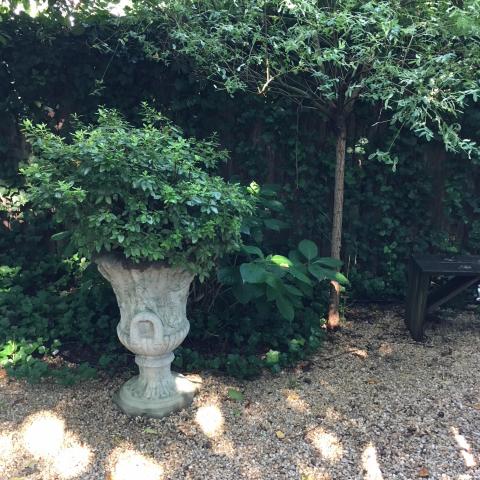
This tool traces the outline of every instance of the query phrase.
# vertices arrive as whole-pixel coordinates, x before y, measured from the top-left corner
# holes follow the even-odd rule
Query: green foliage
[[[46,248],[49,235],[49,218],[32,214],[26,204],[18,211],[15,199],[25,197],[20,189],[16,188],[10,190],[4,189],[2,193],[5,204],[13,207],[0,213],[9,228],[3,229],[0,242],[0,363],[11,375],[36,381],[44,377],[51,377],[60,383],[69,384],[96,375],[85,356],[78,367],[69,366],[57,359],[73,347],[92,350],[106,348],[108,352],[115,348],[111,334],[114,330],[116,307],[109,286],[104,284],[95,272],[76,256],[63,261],[56,253]],[[44,358],[54,360],[46,364]]]
[[[454,152],[462,151],[479,158],[479,149],[475,142],[459,135],[461,126],[454,120],[471,101],[476,102],[480,92],[480,86],[476,72],[480,66],[480,30],[474,28],[471,13],[475,8],[470,1],[462,7],[453,7],[447,2],[413,2],[406,4],[399,0],[352,1],[348,0],[320,3],[316,0],[276,0],[204,1],[178,0],[165,7],[164,21],[171,26],[172,50],[162,49],[167,59],[177,51],[192,58],[196,67],[229,91],[251,90],[263,93],[270,91],[311,108],[340,125],[356,109],[359,102],[372,104],[387,113],[386,120],[398,128],[407,128],[428,141],[440,137],[448,150]],[[395,164],[389,150],[373,152],[369,158]],[[470,18],[470,28],[458,28],[459,23]],[[143,14],[148,16],[150,11],[147,3]],[[150,15],[158,16],[156,8]]]
[[[244,395],[240,391],[230,388],[227,392],[228,398],[232,400],[241,402],[244,398]]]
[[[313,288],[316,282],[329,279],[334,279],[346,283],[346,278],[335,270],[335,266],[342,264],[330,258],[317,258],[318,249],[314,242],[307,240],[303,240],[299,243],[298,250],[290,250],[288,258],[282,255],[271,255],[265,256],[258,247],[243,246],[243,251],[250,259],[252,255],[260,257],[247,262],[241,263],[239,267],[234,266],[224,267],[218,271],[218,277],[227,285],[231,285],[233,294],[240,303],[246,303],[254,301],[258,309],[263,308],[269,302],[274,302],[280,314],[288,321],[292,321],[295,316],[295,310],[305,310],[304,301],[313,299]]]
[[[338,265],[333,259],[303,254],[297,249],[292,249],[285,255],[264,253],[265,247],[270,248],[268,238],[268,225],[282,225],[281,232],[287,224],[276,216],[285,209],[272,188],[254,185],[257,197],[257,213],[248,219],[249,228],[244,224],[244,244],[238,255],[223,257],[216,277],[201,285],[197,283],[191,296],[189,316],[191,320],[191,331],[184,344],[177,352],[176,365],[184,369],[211,368],[239,377],[252,378],[265,367],[275,371],[305,357],[320,346],[323,336],[323,314],[327,291],[327,279],[338,278],[334,267]],[[314,242],[304,239],[300,245],[318,249]],[[277,224],[266,220],[279,220]]]
[[[183,370],[209,369],[222,371],[240,378],[254,378],[265,366],[275,371],[311,353],[320,345],[322,336],[322,291],[316,277],[308,273],[308,260],[297,251],[289,255],[301,257],[293,261],[282,255],[264,254],[255,239],[260,239],[264,246],[268,245],[268,231],[277,234],[276,226],[285,224],[275,216],[285,208],[275,197],[274,189],[251,185],[251,192],[256,192],[257,204],[256,215],[246,218],[242,228],[245,241],[250,243],[237,253],[223,257],[217,275],[197,284],[190,298],[189,311],[191,331],[184,346],[176,352],[175,365]],[[21,213],[22,217],[10,225],[13,230],[3,235],[0,276],[0,342],[3,346],[2,362],[11,374],[35,381],[48,376],[67,384],[93,375],[92,367],[111,370],[126,364],[128,357],[116,339],[115,326],[118,320],[118,308],[110,288],[99,275],[94,265],[76,255],[64,260],[58,255],[37,247],[48,240],[51,230],[47,218],[32,214],[27,203]],[[87,359],[90,365],[75,369],[49,367],[42,359],[57,356],[71,357],[75,351],[74,359],[81,364]],[[243,282],[240,271],[241,267],[250,264],[258,266],[266,276],[265,281],[254,284]],[[295,316],[286,318],[285,311],[293,311]],[[260,292],[250,298],[252,287]],[[328,260],[313,258],[311,264]],[[234,285],[232,280],[227,271],[234,274]],[[275,229],[269,229],[266,225],[275,225]]]
[[[200,137],[207,136],[213,129],[219,131],[221,141],[231,152],[229,167],[221,171],[226,174],[232,171],[248,181],[252,178],[262,181],[267,178],[266,146],[272,146],[276,172],[274,180],[282,184],[287,211],[294,212],[293,233],[295,242],[304,237],[317,239],[323,253],[328,252],[323,236],[328,229],[327,220],[331,189],[326,180],[332,176],[330,125],[317,121],[308,110],[302,110],[271,97],[267,99],[238,94],[232,99],[196,80],[188,63],[174,62],[167,68],[146,58],[141,45],[131,37],[125,45],[119,44],[115,54],[115,32],[124,32],[129,29],[117,20],[100,24],[90,23],[83,34],[72,33],[46,22],[21,17],[12,22],[3,22],[2,30],[12,39],[3,50],[12,74],[11,78],[0,68],[0,79],[5,78],[6,97],[0,101],[2,107],[18,114],[22,112],[16,94],[10,93],[8,80],[14,82],[30,116],[43,120],[48,118],[44,108],[53,107],[55,115],[50,121],[52,126],[70,111],[77,111],[89,119],[99,103],[117,107],[130,116],[142,98],[156,98],[157,105],[191,134]],[[384,282],[385,288],[367,289],[373,297],[399,295],[403,292],[403,261],[411,250],[466,248],[476,251],[469,234],[476,199],[474,181],[476,170],[461,156],[449,156],[445,165],[446,190],[443,199],[445,215],[441,227],[433,222],[428,210],[434,190],[430,161],[423,161],[424,142],[413,139],[404,129],[399,133],[381,124],[371,127],[378,119],[377,113],[361,108],[355,114],[356,130],[348,141],[352,147],[367,139],[369,143],[363,144],[364,154],[356,147],[347,157],[347,202],[344,237],[346,267],[356,269],[354,287],[364,295],[366,284]],[[367,156],[377,150],[386,150],[392,142],[391,157],[396,158],[401,169],[394,177],[389,169],[368,160]],[[462,123],[468,138],[477,139],[478,119],[470,108]],[[0,138],[3,172],[11,171],[14,149],[6,150],[5,137]],[[88,95],[93,91],[96,72],[105,73],[101,96]],[[114,42],[102,48],[87,48],[113,36]],[[422,212],[414,222],[410,212]],[[380,217],[388,217],[392,222],[388,227]],[[158,26],[155,36],[162,38],[162,28]],[[409,193],[402,192],[402,186],[409,184]],[[168,84],[172,88],[158,89],[160,84]],[[386,240],[389,251],[382,250]],[[48,48],[52,41],[56,49]]]
[[[93,253],[109,252],[120,253],[134,262],[147,261],[163,261],[173,266],[181,266],[204,277],[213,266],[219,256],[239,248],[241,219],[251,213],[253,201],[236,185],[227,183],[218,176],[209,175],[205,170],[215,168],[216,162],[226,160],[226,152],[217,149],[215,141],[199,141],[185,138],[182,131],[153,110],[145,106],[142,128],[131,127],[115,110],[99,109],[98,124],[81,127],[70,135],[69,142],[48,130],[46,125],[24,121],[24,130],[36,157],[23,171],[28,181],[30,199],[38,209],[51,210],[56,221],[65,227],[66,231],[56,235],[55,239],[69,238],[70,251],[78,251],[81,256],[90,257]]]
[[[51,348],[47,348],[43,338],[39,338],[31,343],[24,340],[18,341],[10,340],[3,344],[3,348],[0,351],[0,364],[7,372],[10,375],[17,378],[24,378],[33,383],[39,382],[41,378],[49,377],[63,385],[71,385],[80,381],[87,380],[95,377],[97,373],[96,369],[91,367],[86,361],[73,368],[63,367],[53,369],[49,367],[48,363],[42,361],[42,357],[50,357],[57,354],[61,343],[57,340],[53,341]]]
[[[218,130],[220,143],[232,153],[227,164],[219,164],[221,175],[248,183],[253,179],[263,186],[252,184],[251,190],[262,193],[254,216],[245,220],[242,229],[246,245],[256,249],[222,260],[222,267],[255,261],[259,249],[265,257],[278,253],[286,257],[305,238],[313,239],[321,256],[329,253],[329,222],[334,156],[333,125],[310,111],[275,96],[254,96],[237,92],[233,98],[193,74],[193,65],[180,58],[165,66],[147,53],[145,45],[165,40],[167,33],[157,21],[141,38],[135,19],[90,20],[74,31],[58,20],[21,16],[0,23],[2,54],[9,71],[0,64],[1,113],[0,138],[0,342],[3,346],[10,340],[28,345],[41,336],[46,349],[51,349],[56,338],[61,340],[59,355],[78,363],[88,360],[92,366],[109,370],[134,364],[129,356],[119,344],[115,333],[118,311],[113,293],[94,268],[73,255],[65,261],[59,253],[66,241],[50,242],[51,235],[58,231],[48,215],[41,215],[28,205],[16,167],[22,152],[22,138],[12,136],[17,129],[15,119],[24,116],[48,123],[52,129],[64,118],[63,133],[73,129],[70,112],[78,112],[86,122],[92,122],[99,104],[118,109],[133,122],[137,118],[139,103],[145,98],[180,125],[188,135],[203,139]],[[480,170],[465,155],[448,153],[440,163],[425,139],[378,121],[378,111],[361,104],[353,114],[347,159],[343,260],[351,286],[348,291],[349,300],[403,299],[405,288],[405,265],[410,253],[466,252],[474,254],[480,252]],[[325,313],[326,291],[320,283],[311,301],[304,296],[305,311],[296,311],[292,323],[285,320],[272,300],[266,312],[258,312],[254,302],[240,304],[229,287],[212,276],[191,293],[188,315],[192,329],[183,347],[177,351],[176,365],[183,370],[211,369],[242,377],[254,377],[263,366],[276,370],[306,356],[322,343],[321,319]],[[474,105],[458,120],[466,137],[479,142],[480,112]],[[398,159],[396,172],[381,162],[369,160],[369,154],[390,149],[390,157]],[[472,32],[479,8],[468,17],[458,17],[462,27]],[[277,188],[265,187],[264,182],[278,182]],[[37,349],[32,358],[42,358]]]

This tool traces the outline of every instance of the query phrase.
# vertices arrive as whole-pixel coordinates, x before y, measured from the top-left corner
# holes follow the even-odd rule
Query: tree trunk
[[[343,206],[344,196],[345,158],[346,151],[347,127],[345,117],[341,115],[336,118],[337,139],[336,140],[336,163],[335,176],[334,195],[333,216],[331,238],[331,258],[340,259],[342,235]],[[340,286],[337,281],[332,281],[331,286],[330,303],[327,324],[328,330],[334,330],[338,328],[340,323],[339,306],[340,290]]]

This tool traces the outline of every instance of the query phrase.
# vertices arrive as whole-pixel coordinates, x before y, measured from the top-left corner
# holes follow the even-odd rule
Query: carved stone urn
[[[194,384],[181,375],[171,372],[171,363],[174,358],[173,350],[180,345],[187,335],[190,326],[186,316],[186,306],[189,289],[194,275],[181,269],[168,267],[159,263],[134,264],[114,255],[101,255],[95,259],[101,274],[111,283],[117,299],[121,315],[117,330],[118,336],[122,344],[136,355],[135,360],[139,368],[139,375],[128,380],[114,396],[115,403],[128,415],[143,415],[160,418],[189,405],[193,398],[196,388]]]

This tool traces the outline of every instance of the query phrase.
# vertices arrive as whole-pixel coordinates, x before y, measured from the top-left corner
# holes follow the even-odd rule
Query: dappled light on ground
[[[402,318],[378,316],[378,324],[363,323],[347,324],[337,341],[322,352],[307,367],[275,376],[268,374],[252,382],[232,382],[230,378],[205,375],[203,386],[190,407],[161,419],[127,417],[111,401],[111,395],[125,378],[90,380],[67,389],[47,381],[32,385],[13,379],[0,379],[0,395],[5,405],[0,410],[0,479],[59,480],[258,480],[284,479],[303,480],[375,480],[428,478],[438,480],[479,480],[480,476],[478,441],[478,394],[479,372],[470,365],[478,353],[478,336],[450,333],[448,344],[439,337],[433,345],[413,344],[406,332],[393,335],[388,330],[397,331]],[[359,336],[358,344],[370,353],[365,360],[351,353],[352,331]],[[472,314],[468,320],[478,329],[480,318]],[[242,395],[232,396],[231,390],[239,391]]]
[[[13,444],[12,435],[10,434],[3,434],[5,435],[0,435],[0,460],[8,458],[8,457],[11,453],[13,449]]]
[[[363,476],[364,480],[383,480],[383,476],[378,462],[376,448],[372,443],[369,443],[363,452],[362,457]]]
[[[195,416],[195,421],[200,427],[202,431],[206,436],[211,437],[215,437],[223,432],[224,418],[222,413],[219,407],[215,405],[207,405],[199,408]]]
[[[217,455],[222,455],[231,458],[235,457],[235,446],[233,442],[229,439],[224,436],[216,438],[212,446],[212,451]]]
[[[325,468],[319,467],[308,467],[300,464],[298,468],[300,473],[300,480],[336,480],[331,475]]]
[[[288,406],[294,410],[300,413],[305,413],[309,411],[310,406],[305,400],[301,398],[299,394],[293,390],[288,389],[284,391]]]
[[[106,477],[112,480],[159,480],[163,478],[164,471],[163,467],[154,460],[132,449],[126,448],[116,448],[110,456],[109,461],[111,468],[110,475]]]
[[[336,410],[332,407],[328,406],[325,408],[324,415],[326,420],[330,422],[342,421],[343,419],[341,414]]]
[[[323,459],[332,463],[338,462],[343,457],[343,447],[340,441],[336,435],[330,433],[319,427],[311,430],[308,432],[306,437],[320,454]]]
[[[27,418],[21,431],[21,435],[23,446],[31,455],[37,459],[45,461],[56,473],[61,479],[67,479],[75,477],[86,471],[92,459],[92,453],[90,447],[79,442],[74,434],[66,430],[64,420],[51,412],[45,411],[41,411]]]
[[[249,466],[242,466],[241,470],[242,472],[240,477],[239,475],[239,479],[245,479],[249,478],[256,479],[262,479],[263,477],[263,472],[261,468],[252,464],[247,465]]]
[[[203,406],[199,407],[194,416],[195,422],[198,426],[203,434],[210,440],[209,447],[215,455],[228,457],[229,458],[234,458],[236,454],[236,448],[233,441],[225,431],[225,417],[218,403],[218,396],[215,395],[208,398],[207,403]]]
[[[77,444],[64,448],[55,456],[53,464],[55,470],[61,478],[65,478],[66,479],[75,477],[85,471],[90,463],[91,457],[90,449],[84,446]]]
[[[65,426],[64,421],[57,416],[49,412],[39,412],[26,420],[22,434],[24,446],[28,452],[35,457],[46,458],[55,456],[61,448],[64,441],[65,433]]]
[[[462,457],[465,463],[466,467],[471,468],[477,466],[477,463],[472,452],[471,446],[464,436],[460,434],[458,428],[452,426],[451,431],[459,448]]]
[[[12,468],[10,467],[14,464],[16,455],[13,436],[9,435],[0,435],[0,479],[8,478],[5,474],[11,474]]]

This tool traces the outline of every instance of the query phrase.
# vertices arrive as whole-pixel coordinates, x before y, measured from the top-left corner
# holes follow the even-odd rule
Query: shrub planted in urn
[[[23,171],[27,179],[31,201],[43,209],[51,210],[55,219],[65,228],[57,237],[68,239],[69,245],[82,255],[95,261],[102,275],[111,283],[117,298],[121,315],[117,330],[120,341],[135,354],[140,374],[126,382],[113,398],[126,413],[161,417],[190,403],[195,387],[182,376],[170,373],[173,351],[183,340],[190,329],[186,315],[186,304],[190,284],[195,275],[205,277],[219,257],[240,247],[240,228],[243,218],[253,211],[253,199],[238,185],[230,184],[208,172],[219,162],[226,159],[226,152],[219,150],[214,140],[200,141],[185,137],[182,131],[154,110],[144,106],[143,125],[136,129],[113,110],[99,109],[97,124],[80,127],[66,139],[50,132],[46,126],[25,122],[24,131],[32,146],[33,159]]]

